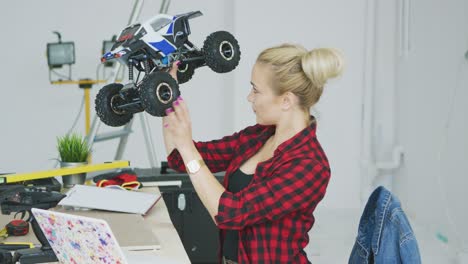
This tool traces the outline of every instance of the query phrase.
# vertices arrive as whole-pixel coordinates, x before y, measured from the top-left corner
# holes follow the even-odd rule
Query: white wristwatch
[[[189,161],[186,165],[186,170],[187,168],[188,173],[193,174],[197,173],[200,169],[201,167],[205,165],[204,161],[201,159],[199,160],[193,160]]]

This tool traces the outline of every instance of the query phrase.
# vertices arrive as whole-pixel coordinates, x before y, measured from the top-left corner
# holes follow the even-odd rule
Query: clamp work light
[[[58,35],[58,42],[54,43],[47,43],[47,56],[48,64],[50,68],[60,68],[64,65],[71,65],[75,63],[75,53],[74,42],[62,42],[60,33],[56,31],[52,32]]]
[[[71,80],[71,65],[75,64],[75,51],[74,42],[70,41],[71,42],[62,42],[60,33],[56,31],[52,32],[58,35],[58,42],[51,43],[47,43],[47,58],[49,69],[49,79],[52,83],[51,73],[53,73],[64,79]],[[55,71],[55,69],[60,69],[65,65],[69,65],[68,73],[68,77]]]

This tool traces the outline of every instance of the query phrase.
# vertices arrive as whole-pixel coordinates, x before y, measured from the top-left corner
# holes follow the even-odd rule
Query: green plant
[[[75,134],[68,134],[62,137],[57,137],[57,147],[60,156],[61,162],[86,162],[90,153],[90,149],[88,144],[85,138],[79,135],[74,133]]]

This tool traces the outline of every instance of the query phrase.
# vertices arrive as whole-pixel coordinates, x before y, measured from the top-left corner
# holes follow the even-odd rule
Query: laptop
[[[48,241],[60,263],[106,263],[125,264],[148,263],[167,263],[165,262],[158,262],[161,258],[155,255],[143,255],[132,252],[123,251],[116,239],[110,227],[106,221],[99,219],[33,208],[32,213]]]

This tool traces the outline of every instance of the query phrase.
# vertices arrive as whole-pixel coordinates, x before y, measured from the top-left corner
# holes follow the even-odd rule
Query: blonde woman
[[[194,142],[192,138],[191,121],[187,105],[181,97],[174,102],[172,108],[166,111],[167,116],[163,117],[163,130],[168,158],[169,166],[178,171],[187,171],[198,195],[221,232],[221,263],[309,263],[304,249],[309,241],[308,232],[314,224],[314,210],[325,194],[330,177],[330,167],[326,156],[316,136],[316,120],[310,113],[310,108],[318,102],[328,79],[340,75],[343,67],[343,59],[341,53],[334,49],[322,48],[309,51],[298,45],[285,44],[280,46],[269,48],[260,53],[253,68],[250,83],[252,88],[247,98],[256,116],[256,124],[224,138],[207,142]],[[224,184],[220,184],[211,173],[225,171]],[[177,65],[171,71],[172,76],[176,77]]]

